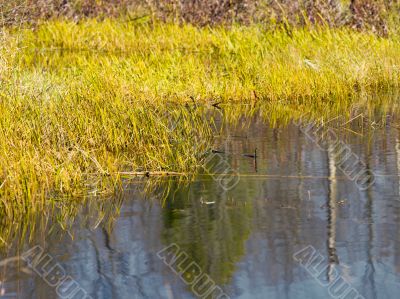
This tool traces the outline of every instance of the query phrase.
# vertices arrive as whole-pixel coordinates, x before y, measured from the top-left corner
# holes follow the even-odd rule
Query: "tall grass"
[[[236,120],[245,113],[258,111],[278,122],[308,111],[326,118],[339,113],[347,113],[350,107],[366,100],[366,94],[392,90],[399,88],[400,56],[400,42],[396,36],[384,39],[372,34],[322,27],[268,31],[262,25],[203,28],[168,23],[124,22],[120,20],[88,20],[79,23],[64,21],[45,22],[34,28],[3,28],[0,37],[0,210],[2,219],[17,219],[18,215],[34,212],[47,204],[49,198],[107,194],[114,192],[121,182],[121,172],[131,171],[192,173],[201,165],[203,156],[212,146],[213,119],[205,117],[206,107],[218,102],[227,103],[241,103],[230,112],[229,119]]]

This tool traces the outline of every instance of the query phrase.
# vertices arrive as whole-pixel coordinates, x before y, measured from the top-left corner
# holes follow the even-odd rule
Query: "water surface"
[[[397,298],[400,285],[400,204],[399,189],[400,146],[398,129],[392,126],[390,120],[385,124],[355,121],[353,125],[335,131],[339,139],[349,146],[375,178],[374,185],[363,191],[340,170],[331,151],[323,150],[294,124],[274,128],[259,116],[239,121],[237,125],[220,125],[220,133],[215,140],[214,149],[225,152],[217,155],[239,174],[239,180],[233,189],[226,190],[215,177],[203,171],[189,184],[180,184],[176,178],[165,179],[156,193],[144,193],[142,184],[130,183],[121,198],[109,202],[106,209],[88,201],[79,209],[70,227],[63,229],[55,222],[44,230],[37,230],[26,243],[18,245],[14,244],[1,253],[2,260],[19,255],[38,244],[73,277],[92,298],[196,298],[191,289],[158,257],[157,252],[170,245],[175,244],[213,280],[231,298],[282,298],[299,299],[330,298],[329,288],[320,284],[334,281],[336,273],[364,298]],[[23,261],[11,261],[0,265],[3,298],[59,298],[55,288],[46,283],[37,273],[30,271]],[[322,269],[318,281],[294,256],[299,250],[310,247],[323,257],[318,269]],[[243,153],[253,153],[257,147],[257,159],[242,156]],[[170,188],[168,198],[161,200],[161,191]]]

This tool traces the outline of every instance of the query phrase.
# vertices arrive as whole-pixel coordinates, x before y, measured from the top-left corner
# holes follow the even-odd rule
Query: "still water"
[[[93,298],[196,298],[196,292],[204,297],[235,298],[297,299],[342,298],[399,298],[400,282],[400,201],[399,193],[400,141],[398,129],[392,126],[390,120],[383,124],[356,121],[345,128],[335,130],[340,141],[351,149],[368,171],[374,174],[374,182],[371,187],[363,190],[341,170],[332,151],[323,149],[293,123],[275,128],[258,116],[227,126],[221,126],[221,133],[215,139],[214,149],[223,152],[218,154],[239,178],[232,189],[223,188],[220,181],[203,170],[190,184],[178,183],[176,178],[164,179],[155,193],[142,192],[144,183],[130,182],[121,198],[111,200],[104,206],[99,207],[90,200],[79,208],[69,226],[45,225],[46,229],[38,230],[22,245],[13,245],[1,253],[0,274],[1,298],[84,298],[84,291]],[[81,289],[79,294],[68,293],[67,286],[50,285],[41,277],[53,265],[59,265]],[[36,273],[20,255],[39,244],[44,255],[48,254],[50,262]],[[187,271],[187,285],[168,264],[171,252],[185,258],[183,265],[191,265],[194,272]],[[199,270],[221,289],[205,297],[212,288],[195,288],[193,281]],[[252,155],[257,148],[257,158],[243,156],[244,152]],[[167,198],[161,199],[162,190],[169,190]],[[161,251],[169,246],[169,252]]]

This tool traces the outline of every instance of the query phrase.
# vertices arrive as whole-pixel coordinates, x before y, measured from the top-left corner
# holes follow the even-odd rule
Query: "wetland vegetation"
[[[150,198],[154,197],[172,210],[165,212],[166,226],[188,203],[181,201],[174,202],[175,195],[182,199],[189,191],[183,187],[197,175],[207,156],[217,145],[227,126],[239,126],[242,134],[250,129],[253,117],[272,128],[280,128],[305,115],[311,120],[328,123],[339,115],[350,121],[359,120],[357,129],[344,125],[343,129],[361,134],[373,127],[398,126],[398,98],[400,67],[400,36],[396,30],[398,5],[396,1],[339,1],[341,6],[324,6],[318,1],[301,1],[297,8],[286,1],[266,1],[264,6],[256,4],[263,1],[233,1],[217,9],[211,5],[222,1],[204,1],[191,7],[183,5],[175,8],[176,1],[146,1],[150,8],[141,2],[132,7],[124,6],[128,1],[99,1],[97,6],[91,1],[44,1],[32,8],[31,1],[23,1],[17,5],[3,0],[0,35],[0,247],[7,246],[14,240],[38,238],[36,230],[68,230],[83,204],[95,205],[90,225],[97,228],[101,221],[110,228],[122,204],[118,196],[131,183],[146,183],[142,190]],[[245,253],[244,242],[250,235],[250,224],[221,217],[221,222],[239,231],[240,239],[231,231],[226,247],[235,248],[226,258],[236,260]],[[235,203],[228,201],[229,218],[252,217],[254,211],[244,205],[236,210]],[[228,282],[235,268],[231,262],[213,270],[222,283]],[[179,237],[190,240],[192,232],[178,226],[173,228],[177,237],[166,234],[168,241],[179,242]],[[209,264],[203,249],[187,245],[187,251],[193,250],[205,266]],[[226,232],[216,229],[206,238],[217,241]],[[196,214],[201,205],[197,201],[190,207]],[[201,210],[199,218],[208,218],[208,212]],[[208,193],[213,202],[218,202],[218,196]],[[203,227],[194,233],[200,235],[208,229]],[[211,179],[207,188],[213,189]],[[256,196],[251,191],[245,196]]]
[[[350,30],[321,27],[270,31],[260,25],[204,28],[166,23],[136,23],[113,20],[86,20],[78,24],[68,21],[49,21],[32,28],[2,28],[0,83],[1,97],[1,130],[0,147],[2,151],[0,161],[1,195],[7,199],[3,204],[20,205],[37,197],[49,197],[57,194],[82,195],[83,190],[100,193],[113,191],[118,183],[121,172],[156,171],[191,173],[200,165],[204,153],[211,148],[213,118],[204,119],[206,109],[216,103],[236,106],[264,106],[265,114],[278,118],[293,117],[309,112],[326,120],[340,113],[349,114],[352,106],[368,102],[369,95],[397,89],[400,69],[400,41],[397,37],[381,38],[371,33],[361,33]],[[199,139],[206,140],[196,152],[191,149]],[[176,122],[176,130],[170,130],[170,121]],[[239,117],[244,109],[241,107],[235,111]]]

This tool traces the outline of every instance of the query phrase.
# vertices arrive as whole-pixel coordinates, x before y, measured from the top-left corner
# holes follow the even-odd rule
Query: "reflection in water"
[[[347,143],[351,148],[376,175],[376,181],[371,189],[362,191],[338,169],[332,149],[324,151],[305,137],[299,128],[293,125],[272,128],[258,117],[239,121],[236,126],[219,125],[222,133],[216,138],[215,148],[223,149],[228,163],[240,173],[240,181],[234,189],[226,191],[206,173],[199,173],[191,183],[184,185],[175,178],[164,179],[153,196],[143,192],[143,183],[130,183],[121,198],[112,200],[90,200],[81,205],[75,205],[73,222],[66,226],[64,221],[49,220],[42,228],[26,234],[25,243],[15,243],[4,250],[2,258],[17,256],[31,246],[39,244],[55,259],[95,298],[194,298],[193,292],[156,256],[158,251],[172,243],[177,244],[233,298],[329,298],[328,290],[317,283],[293,258],[294,253],[310,245],[325,255],[326,280],[331,282],[334,268],[366,298],[397,298],[397,291],[400,286],[400,251],[399,143],[398,131],[387,124],[375,129],[368,129],[359,120],[338,131],[339,139]],[[36,275],[27,271],[26,265],[11,262],[0,268],[0,279],[6,294],[20,298],[57,298],[55,291]],[[257,170],[254,166],[254,159],[249,159],[241,154],[252,152],[257,147]],[[163,190],[169,190],[167,199],[159,200]]]
[[[328,199],[327,205],[328,213],[327,217],[328,221],[328,255],[329,259],[328,276],[328,281],[331,282],[336,278],[333,275],[334,265],[339,262],[338,257],[336,253],[336,233],[337,211],[337,196],[336,191],[337,191],[336,168],[336,163],[334,155],[334,150],[330,144],[327,151],[328,157],[329,178]]]

